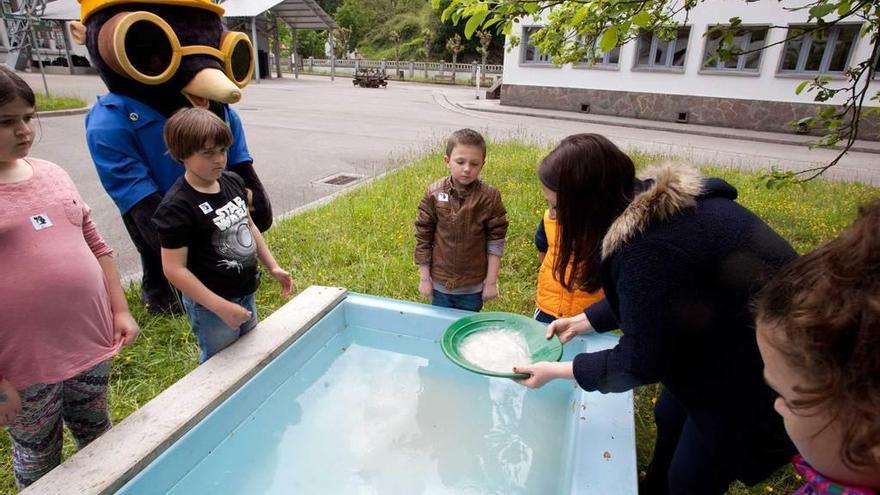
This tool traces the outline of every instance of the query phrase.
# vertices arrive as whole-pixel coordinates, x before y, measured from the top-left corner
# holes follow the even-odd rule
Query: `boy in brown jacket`
[[[459,129],[448,138],[444,160],[450,175],[436,181],[429,186],[419,205],[416,226],[415,260],[419,267],[419,292],[435,305],[480,312],[484,301],[494,299],[499,294],[497,281],[508,223],[499,191],[479,179],[486,157],[486,145],[482,135],[470,129]]]

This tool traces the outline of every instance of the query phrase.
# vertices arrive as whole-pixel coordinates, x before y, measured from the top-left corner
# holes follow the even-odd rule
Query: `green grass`
[[[408,300],[419,300],[417,271],[413,261],[415,209],[427,184],[445,173],[439,153],[423,158],[329,204],[277,224],[267,237],[278,261],[289,268],[299,290],[313,284],[345,287],[353,291]],[[529,314],[533,311],[535,279],[538,265],[532,241],[535,225],[546,207],[536,182],[534,168],[547,149],[514,143],[491,144],[489,162],[484,171],[486,180],[501,190],[510,220],[507,248],[500,277],[501,298],[487,304],[486,309]],[[740,190],[739,201],[766,220],[803,253],[835,235],[853,219],[858,205],[880,196],[880,190],[865,185],[819,181],[777,192],[757,187],[755,173],[709,168],[705,173],[723,177]],[[114,420],[118,422],[197,366],[197,348],[185,318],[150,318],[135,301],[135,290],[131,290],[128,297],[143,331],[135,346],[123,350],[115,359],[111,387],[111,408]],[[644,470],[651,453],[654,430],[651,405],[658,391],[656,385],[636,390],[636,420],[639,469]],[[736,485],[730,494],[790,493],[796,481],[787,467],[766,483],[750,489]],[[0,435],[0,494],[13,491],[7,435]],[[273,282],[262,285],[257,300],[263,318],[283,303]],[[640,166],[652,160],[651,156],[632,154]],[[65,457],[74,451],[69,439],[65,445]]]
[[[36,109],[39,111],[51,111],[83,108],[87,106],[86,102],[80,98],[69,96],[47,96],[46,94],[36,93]]]

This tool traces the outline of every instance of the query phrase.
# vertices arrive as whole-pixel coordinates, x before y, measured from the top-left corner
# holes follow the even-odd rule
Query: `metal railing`
[[[427,67],[428,71],[443,72],[453,72],[453,63],[444,61],[434,62],[379,60],[357,59],[335,59],[336,68],[356,68],[361,67],[368,68],[384,68],[388,70],[405,70],[424,71]],[[332,59],[318,59],[310,57],[302,60],[300,67],[307,69],[317,67],[331,67]],[[483,74],[503,74],[503,64],[486,64],[482,70]],[[455,63],[455,72],[467,72],[481,65],[475,62],[473,63]],[[289,69],[291,60],[282,60],[282,65],[286,64]]]
[[[497,76],[501,76],[503,72],[503,64],[488,64],[481,66],[478,62],[453,64],[445,61],[433,62],[406,61],[355,59],[319,59],[311,57],[299,60],[299,71],[306,73],[322,73],[340,75],[353,75],[356,70],[362,68],[373,68],[387,71],[389,77],[409,79],[432,79],[453,82],[452,77],[455,73],[455,81],[475,81],[478,68],[483,82],[494,80]],[[281,59],[281,67],[284,72],[293,72],[293,66],[290,58],[286,57]]]

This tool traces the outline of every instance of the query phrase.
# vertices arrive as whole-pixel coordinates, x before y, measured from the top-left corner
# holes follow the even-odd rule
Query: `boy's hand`
[[[21,404],[20,397],[17,391],[7,379],[0,379],[0,426],[4,426],[12,424],[21,411]]]
[[[292,279],[289,273],[280,267],[276,267],[270,270],[271,276],[277,280],[281,287],[281,295],[286,298],[289,296],[293,289]]]
[[[133,343],[137,338],[140,332],[139,325],[128,311],[118,312],[113,314],[114,336],[114,344],[121,343],[122,346],[127,346]]]
[[[249,321],[252,316],[252,312],[237,304],[229,301],[224,301],[223,305],[219,307],[215,314],[222,319],[226,325],[232,328],[237,328],[246,322]]]
[[[490,283],[486,282],[483,287],[482,296],[483,301],[488,301],[497,298],[499,295],[499,290],[497,282]]]
[[[429,277],[428,279],[422,278],[419,284],[419,293],[429,301],[433,301],[433,290],[432,281]]]

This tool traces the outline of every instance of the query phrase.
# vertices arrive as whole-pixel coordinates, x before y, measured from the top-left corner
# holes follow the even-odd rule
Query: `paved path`
[[[750,168],[776,166],[803,167],[828,160],[835,155],[832,150],[810,150],[805,147],[680,133],[665,130],[642,129],[587,122],[559,120],[548,114],[542,117],[492,113],[462,107],[474,101],[474,89],[391,81],[387,89],[365,89],[353,87],[350,80],[303,76],[296,81],[293,77],[250,84],[238,106],[255,163],[273,201],[276,214],[282,214],[339,191],[338,187],[315,183],[324,177],[343,172],[374,176],[400,165],[411,158],[438,147],[446,135],[459,127],[473,127],[498,140],[513,138],[548,144],[576,132],[596,132],[605,134],[620,146],[682,157],[698,162]],[[72,175],[106,239],[118,252],[121,272],[130,277],[140,269],[137,255],[126,234],[117,210],[101,188],[85,145],[82,115],[40,118],[40,137],[31,154],[60,164]],[[96,76],[49,76],[50,92],[79,96],[90,102],[107,90]],[[877,154],[851,153],[839,167],[836,176],[880,184],[880,158]],[[39,74],[23,75],[34,88],[43,88]],[[444,172],[438,163],[438,176]]]

